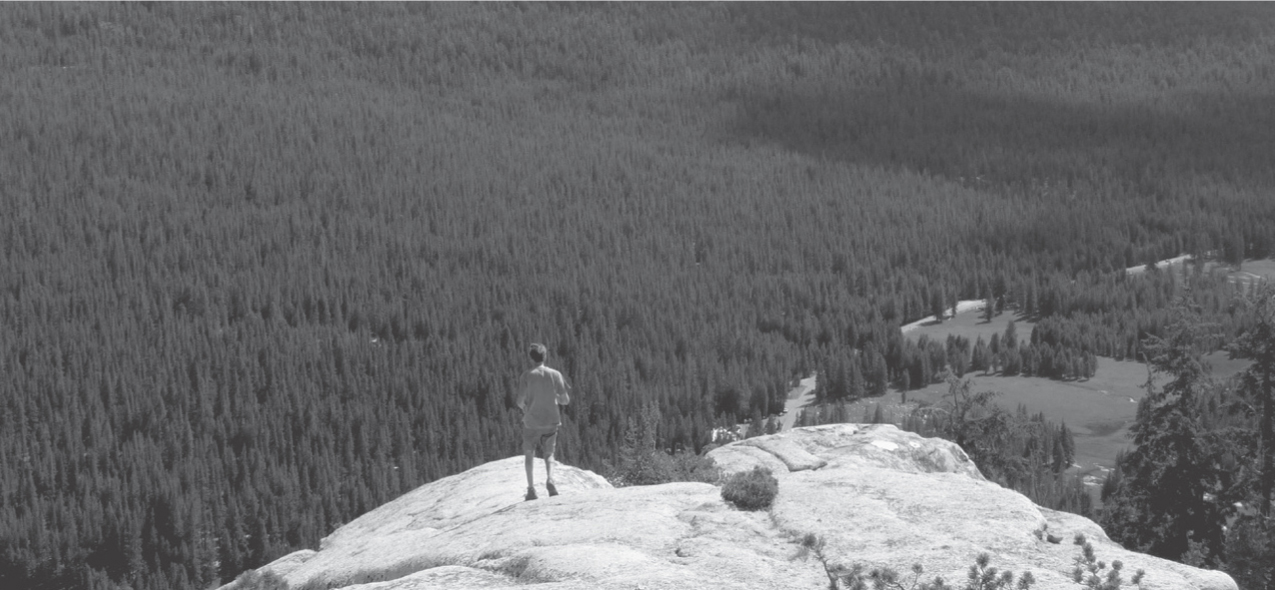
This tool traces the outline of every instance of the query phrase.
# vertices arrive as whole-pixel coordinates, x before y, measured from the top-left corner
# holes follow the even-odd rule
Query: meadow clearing
[[[995,403],[1013,411],[1021,405],[1031,414],[1042,413],[1050,420],[1063,422],[1073,431],[1076,445],[1073,472],[1083,475],[1090,484],[1098,484],[1115,462],[1116,454],[1132,445],[1131,427],[1136,416],[1137,402],[1146,395],[1147,367],[1140,362],[1101,357],[1095,375],[1089,379],[1061,381],[1037,377],[1013,376],[976,372],[967,374],[976,392],[993,391],[998,393]],[[1025,317],[1006,312],[987,321],[982,317],[982,305],[967,301],[958,306],[958,314],[939,323],[930,318],[903,327],[908,338],[916,339],[923,335],[942,342],[950,335],[976,340],[979,336],[989,341],[993,334],[1003,334],[1012,318],[1020,339],[1029,339],[1034,324]],[[940,403],[948,392],[947,383],[937,383],[920,389],[904,392],[892,387],[883,397],[858,400],[850,408],[850,415],[870,417],[879,404],[887,421],[901,421],[905,414],[919,405]],[[1205,356],[1214,379],[1225,379],[1237,374],[1247,366],[1247,362],[1229,359],[1225,350]],[[1275,260],[1247,261],[1240,271],[1267,278],[1275,277]]]

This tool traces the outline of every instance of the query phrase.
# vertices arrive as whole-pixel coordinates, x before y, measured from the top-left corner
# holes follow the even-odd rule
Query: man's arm
[[[516,399],[516,404],[519,409],[525,411],[527,399],[527,373],[523,373],[519,378],[516,386],[517,390]]]
[[[569,393],[571,388],[565,377],[560,375],[561,379],[559,383],[559,390],[556,394],[556,403],[560,405],[568,405],[571,399]]]

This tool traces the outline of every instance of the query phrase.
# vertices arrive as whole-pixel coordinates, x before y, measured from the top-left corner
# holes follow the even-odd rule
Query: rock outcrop
[[[986,481],[960,448],[943,440],[923,438],[888,425],[845,425],[810,427],[732,443],[709,453],[726,473],[768,466],[779,480],[779,495],[770,511],[744,512],[723,501],[718,487],[696,482],[616,489],[593,473],[561,464],[554,473],[561,496],[523,502],[523,458],[498,460],[426,485],[351,522],[324,539],[319,550],[294,553],[260,569],[282,576],[291,588],[347,588],[354,590],[500,589],[535,584],[544,590],[605,589],[826,589],[830,578],[857,565],[909,572],[913,563],[960,586],[977,553],[989,553],[996,568],[1032,572],[1039,589],[1079,588],[1069,575],[1080,549],[1071,540],[1083,532],[1103,561],[1122,560],[1127,579],[1139,568],[1146,570],[1143,589],[1235,589],[1235,583],[1224,573],[1202,570],[1122,549],[1089,519],[1039,508],[1021,495]],[[822,539],[821,552],[803,548],[802,539]]]

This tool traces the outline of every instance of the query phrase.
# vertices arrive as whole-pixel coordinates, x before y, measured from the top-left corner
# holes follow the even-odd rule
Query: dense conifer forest
[[[1018,335],[1037,355],[1028,370],[1053,378],[1080,378],[1092,357],[1140,358],[1139,342],[1170,325],[1172,303],[1189,296],[1217,330],[1213,349],[1242,331],[1232,283],[1207,271],[1126,275],[1124,268],[1186,253],[1233,263],[1275,254],[1275,62],[1275,8],[1267,4],[930,4],[158,3],[5,3],[0,10],[0,384],[0,588],[206,589],[295,549],[313,546],[334,527],[425,482],[518,452],[519,417],[511,391],[530,341],[542,341],[575,387],[559,445],[561,461],[602,472],[615,463],[634,415],[652,415],[659,448],[701,452],[713,427],[779,411],[791,379],[818,371],[860,379],[840,397],[943,380],[977,344],[928,345],[903,339],[898,327],[963,299],[988,299],[1037,321],[1038,333]]]

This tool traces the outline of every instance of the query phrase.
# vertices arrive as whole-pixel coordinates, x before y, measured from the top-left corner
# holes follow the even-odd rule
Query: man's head
[[[547,357],[547,348],[542,344],[538,343],[534,343],[530,345],[529,354],[531,360],[537,363],[543,363]]]

